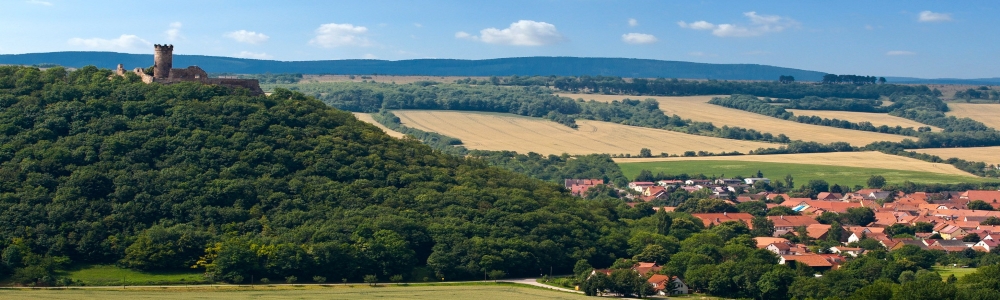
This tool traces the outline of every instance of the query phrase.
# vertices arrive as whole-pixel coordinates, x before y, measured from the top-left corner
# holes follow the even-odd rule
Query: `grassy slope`
[[[68,271],[65,275],[75,281],[80,281],[86,285],[90,286],[109,285],[121,285],[123,277],[127,285],[148,285],[171,284],[186,284],[207,283],[202,273],[198,271],[162,272],[151,273],[143,272],[106,265],[91,265],[87,266],[81,266]]]
[[[829,183],[851,186],[858,185],[865,185],[868,178],[872,175],[883,175],[889,183],[900,183],[907,181],[918,183],[951,183],[996,181],[989,179],[924,172],[852,167],[828,166],[804,164],[757,162],[731,161],[677,161],[671,162],[618,163],[627,178],[633,178],[642,170],[650,170],[655,174],[661,172],[668,174],[700,174],[731,177],[738,176],[748,177],[754,175],[759,170],[766,176],[775,180],[779,180],[789,173],[793,176],[797,186],[806,183],[810,180],[819,179],[825,180]]]
[[[935,266],[931,269],[934,271],[937,271],[943,279],[947,279],[950,274],[954,274],[959,279],[967,275],[975,272],[978,268],[960,268],[941,266]]]
[[[516,286],[509,284],[489,284],[483,285],[432,286],[382,286],[373,288],[361,285],[328,287],[310,286],[291,289],[283,288],[268,288],[264,290],[259,286],[254,290],[246,288],[235,290],[228,288],[217,289],[205,288],[158,290],[51,290],[0,290],[0,298],[15,299],[29,298],[34,299],[100,299],[104,300],[161,299],[467,299],[490,300],[524,299],[528,300],[541,299],[588,299],[586,296],[562,292]]]

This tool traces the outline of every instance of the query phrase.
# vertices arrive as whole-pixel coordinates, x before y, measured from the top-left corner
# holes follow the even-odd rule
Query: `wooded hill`
[[[240,283],[253,277],[343,278],[358,281],[365,275],[375,275],[384,280],[398,274],[410,280],[476,278],[489,270],[501,270],[512,276],[534,275],[543,268],[567,273],[579,258],[607,266],[625,250],[617,242],[600,240],[606,231],[623,227],[616,219],[630,209],[618,200],[590,202],[569,196],[560,186],[432,150],[414,139],[393,139],[375,127],[302,94],[278,89],[270,96],[249,96],[249,91],[190,83],[167,85],[141,83],[135,76],[109,78],[110,70],[88,67],[69,73],[59,67],[40,72],[37,68],[0,67],[0,254],[0,276],[12,275],[17,282],[51,284],[57,270],[71,263],[113,263],[144,270],[188,269],[196,265],[217,279]]]
[[[559,57],[528,57],[475,60],[443,59],[423,59],[392,61],[374,60],[278,61],[195,55],[180,55],[174,54],[174,66],[196,65],[206,70],[217,73],[258,74],[267,73],[336,74],[355,74],[453,76],[507,76],[514,75],[569,76],[592,75],[631,77],[736,80],[775,80],[783,75],[792,75],[800,81],[820,81],[825,73],[813,71],[754,64],[715,64],[644,59]],[[0,55],[0,64],[28,65],[51,64],[77,68],[89,65],[113,69],[120,63],[129,68],[149,66],[153,60],[152,55],[105,52],[54,52],[42,53]]]

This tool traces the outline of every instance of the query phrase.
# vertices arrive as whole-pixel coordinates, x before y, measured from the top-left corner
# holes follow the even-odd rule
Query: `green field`
[[[961,278],[969,274],[976,272],[978,268],[962,268],[939,266],[935,266],[931,269],[939,273],[943,279],[947,279],[948,275],[954,274],[956,278]]]
[[[124,278],[125,285],[151,285],[174,284],[188,284],[209,283],[203,276],[201,272],[196,271],[166,272],[147,273],[108,265],[88,265],[86,266],[79,266],[66,272],[62,275],[89,286],[117,285],[121,285]]]
[[[650,170],[654,175],[660,172],[676,175],[685,173],[690,175],[703,174],[707,176],[732,177],[738,176],[749,177],[754,176],[758,170],[773,180],[780,180],[788,174],[793,175],[796,186],[804,184],[810,180],[821,179],[831,184],[845,185],[851,187],[855,185],[865,185],[868,178],[873,175],[881,175],[886,178],[888,183],[902,183],[906,181],[917,183],[967,183],[995,182],[995,179],[990,179],[925,172],[853,167],[784,163],[733,161],[675,161],[667,162],[652,162],[618,163],[627,178],[633,178],[643,170]]]
[[[90,299],[113,300],[156,299],[475,299],[479,300],[542,299],[589,299],[586,296],[537,288],[531,288],[501,283],[484,285],[428,286],[383,286],[374,288],[361,285],[350,287],[339,286],[331,287],[310,286],[291,289],[285,288],[273,288],[252,290],[247,288],[221,288],[217,289],[207,288],[144,290],[83,290],[79,289],[63,290],[0,290],[0,299]]]

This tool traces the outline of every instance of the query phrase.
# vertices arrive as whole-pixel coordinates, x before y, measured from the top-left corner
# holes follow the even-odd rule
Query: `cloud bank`
[[[798,26],[799,23],[790,18],[773,15],[760,15],[753,11],[744,13],[744,16],[750,21],[750,25],[726,24],[714,24],[703,20],[690,23],[683,21],[677,23],[680,27],[694,30],[709,31],[714,35],[720,37],[751,37],[760,36],[769,33],[774,33],[784,31],[785,29]]]
[[[457,32],[454,37],[461,39],[476,40],[491,44],[522,46],[539,46],[555,44],[565,40],[553,24],[528,20],[520,20],[513,23],[506,29],[489,28],[481,30],[479,36],[472,35],[463,31]]]
[[[225,36],[236,41],[241,43],[254,44],[260,44],[265,42],[269,40],[269,36],[264,34],[251,31],[243,30],[237,30],[239,31],[228,32]]]
[[[135,35],[124,34],[119,37],[114,39],[90,38],[91,39],[77,38],[68,39],[68,44],[87,48],[97,50],[122,51],[145,49],[147,53],[152,45],[153,44]]]
[[[622,35],[622,41],[629,44],[651,44],[656,42],[659,40],[654,36],[649,34],[637,33],[628,33]]]
[[[332,48],[346,46],[369,46],[371,43],[366,36],[368,29],[362,26],[355,26],[351,24],[345,24],[330,23],[322,25],[315,30],[316,36],[308,42],[309,44],[325,48]]]
[[[921,11],[918,20],[921,22],[943,22],[952,21],[951,15],[947,13],[937,13],[930,11]]]

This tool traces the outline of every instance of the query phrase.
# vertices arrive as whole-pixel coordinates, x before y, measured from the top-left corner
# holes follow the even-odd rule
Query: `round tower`
[[[156,44],[154,47],[154,73],[153,77],[159,79],[164,79],[169,78],[169,74],[172,67],[172,57],[173,45],[162,45]]]

